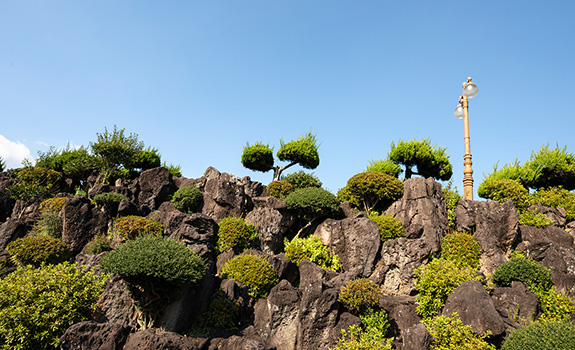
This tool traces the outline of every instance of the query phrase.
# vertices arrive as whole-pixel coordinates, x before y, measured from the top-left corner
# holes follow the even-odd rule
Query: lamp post
[[[470,151],[469,117],[468,110],[468,99],[475,97],[478,92],[478,88],[476,84],[472,82],[472,78],[467,78],[467,81],[463,83],[462,90],[462,94],[459,99],[459,103],[454,112],[456,118],[460,119],[464,119],[464,142],[465,146],[464,163],[464,176],[463,180],[464,188],[464,200],[473,200],[473,183],[472,157]]]

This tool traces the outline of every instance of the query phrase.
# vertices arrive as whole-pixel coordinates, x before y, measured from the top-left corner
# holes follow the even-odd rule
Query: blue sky
[[[264,141],[279,150],[279,138],[289,141],[312,130],[320,142],[320,165],[314,172],[329,190],[337,192],[351,176],[364,170],[370,160],[386,157],[391,141],[430,138],[432,142],[448,149],[454,169],[454,184],[463,191],[463,122],[453,116],[463,82],[469,75],[479,87],[479,95],[470,101],[470,123],[475,189],[497,161],[502,165],[517,158],[523,163],[546,142],[575,151],[573,137],[575,124],[568,87],[575,79],[575,2],[569,1],[341,1],[337,0],[299,1],[12,1],[0,0],[0,155],[16,168],[23,157],[33,157],[50,146],[87,145],[96,139],[96,133],[116,126],[138,134],[147,146],[158,148],[166,162],[181,165],[185,177],[201,177],[208,165],[240,177],[248,176],[267,185],[273,174],[256,173],[242,167],[240,161],[242,148],[247,142]]]

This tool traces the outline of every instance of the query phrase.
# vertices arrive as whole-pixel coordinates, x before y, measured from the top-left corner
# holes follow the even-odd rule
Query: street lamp
[[[467,81],[463,83],[462,90],[462,95],[459,99],[459,103],[454,112],[456,118],[460,119],[464,119],[464,141],[465,145],[464,164],[464,176],[463,180],[464,188],[464,199],[469,200],[473,200],[473,180],[472,173],[473,175],[470,147],[469,121],[468,108],[468,99],[476,96],[478,92],[478,88],[476,84],[472,82],[472,78],[467,78]]]

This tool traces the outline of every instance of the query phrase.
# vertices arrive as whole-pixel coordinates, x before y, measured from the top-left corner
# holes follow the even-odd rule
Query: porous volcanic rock
[[[59,214],[62,221],[62,241],[68,244],[73,255],[79,254],[89,241],[98,234],[107,232],[108,228],[108,221],[106,215],[92,204],[90,200],[82,196],[66,198],[63,208]]]
[[[59,349],[64,350],[122,350],[129,335],[129,334],[135,330],[131,327],[113,323],[99,323],[92,321],[83,321],[70,326],[60,338],[59,343]]]

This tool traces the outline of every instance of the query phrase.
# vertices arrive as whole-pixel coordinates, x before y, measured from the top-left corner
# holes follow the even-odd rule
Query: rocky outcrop
[[[168,169],[161,167],[149,169],[142,172],[133,185],[134,187],[133,193],[137,199],[137,202],[144,213],[148,213],[159,208],[162,203],[166,201],[167,196],[175,192],[177,188]]]
[[[511,287],[498,287],[493,290],[491,298],[496,309],[505,322],[514,327],[518,327],[522,324],[526,324],[540,316],[539,300],[536,294],[530,291],[528,287],[522,282],[513,281]]]
[[[246,215],[246,222],[254,224],[257,234],[257,240],[260,250],[267,253],[278,254],[283,250],[284,236],[285,234],[294,223],[294,218],[293,214],[284,209],[281,211],[272,207],[264,206],[262,207],[257,207]]]
[[[99,323],[92,321],[84,321],[73,325],[60,337],[59,344],[59,349],[66,350],[122,350],[129,335],[133,331],[133,327],[119,325],[114,323]]]
[[[387,312],[390,327],[388,331],[389,334],[394,337],[394,341],[396,344],[403,344],[405,336],[405,332],[412,327],[420,323],[422,319],[416,312],[416,301],[414,296],[396,296],[382,295],[379,301],[379,306]]]
[[[155,328],[151,328],[130,334],[124,346],[123,350],[150,350],[154,349],[171,350],[200,350],[207,349],[208,339],[194,338],[183,335]]]
[[[108,232],[108,221],[106,215],[92,204],[89,199],[81,196],[75,197],[67,198],[60,214],[60,218],[62,222],[62,240],[68,244],[73,255],[79,254],[89,241],[98,234]]]

